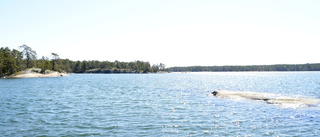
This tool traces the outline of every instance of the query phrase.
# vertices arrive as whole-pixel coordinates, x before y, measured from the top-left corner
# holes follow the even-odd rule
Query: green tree
[[[16,60],[14,58],[12,54],[12,52],[7,46],[6,48],[2,48],[0,49],[1,59],[2,57],[1,62],[1,75],[10,75],[16,72],[17,70]]]
[[[2,69],[4,66],[4,56],[2,52],[3,48],[1,48],[0,51],[0,76],[2,76]]]
[[[121,68],[121,63],[117,60],[115,60],[114,63],[117,69],[121,69],[122,67]]]
[[[23,61],[23,56],[21,52],[15,49],[13,49],[12,52],[12,56],[15,58],[17,67],[17,71],[20,71],[25,68]]]
[[[36,51],[33,50],[28,46],[24,44],[25,45],[20,46],[20,49],[22,49],[22,54],[24,55],[26,63],[26,67],[28,68],[32,67],[32,66],[34,62],[35,60],[36,62],[36,55],[37,55]]]
[[[42,68],[41,69],[41,73],[45,74],[46,72],[46,70],[51,70],[52,66],[51,62],[47,59],[44,57],[42,57],[42,59],[38,61],[38,67]]]
[[[88,62],[87,61],[83,61],[81,67],[81,71],[82,73],[86,72],[87,69],[88,71]]]
[[[159,68],[161,71],[165,71],[165,69],[166,65],[162,63],[160,63]]]
[[[152,72],[152,70],[149,62],[142,62],[143,73],[147,73]]]
[[[81,62],[79,61],[78,60],[75,64],[73,71],[73,72],[78,73],[82,72],[81,71]]]
[[[153,64],[155,65],[152,65],[153,72],[155,72],[155,73],[159,71],[159,65],[157,64]]]
[[[63,66],[60,58],[58,54],[54,53],[51,53],[52,61],[52,66],[54,71],[59,71],[60,73],[62,68],[63,70]]]
[[[64,71],[68,72],[66,73],[72,72],[71,65],[72,64],[70,60],[69,59],[65,59],[61,62],[64,62],[62,63],[64,67]]]

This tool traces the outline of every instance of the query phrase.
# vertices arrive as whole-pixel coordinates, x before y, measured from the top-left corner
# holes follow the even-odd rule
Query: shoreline
[[[60,77],[71,76],[66,73],[62,73],[55,71],[49,71],[49,73],[45,74],[40,73],[41,71],[41,69],[39,68],[30,68],[32,69],[28,69],[23,71],[17,72],[17,73],[10,76],[4,77],[2,78],[36,78],[53,77]]]
[[[49,74],[33,73],[24,74],[20,74],[13,76],[9,77],[12,78],[35,78],[40,77],[38,78],[45,77],[58,77],[71,76],[65,73],[53,72]]]

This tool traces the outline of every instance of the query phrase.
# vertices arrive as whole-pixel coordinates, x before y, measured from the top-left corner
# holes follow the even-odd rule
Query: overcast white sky
[[[201,65],[205,66],[222,65],[249,65],[272,64],[320,63],[320,55],[318,51],[320,44],[320,1],[316,0],[208,0],[0,0],[0,47],[8,47],[18,49],[22,44],[26,44],[38,53],[38,57],[50,56],[51,52],[59,54],[61,58],[67,58],[72,60],[129,61],[139,60],[148,61],[152,64],[165,63],[168,67]]]

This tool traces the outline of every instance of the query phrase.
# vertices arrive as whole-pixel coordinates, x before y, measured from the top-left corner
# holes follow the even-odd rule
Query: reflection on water
[[[156,74],[119,74],[115,75],[97,74],[72,75],[71,77],[51,78],[16,79],[0,79],[0,133],[4,136],[238,136],[318,136],[320,131],[318,128],[320,120],[319,107],[305,107],[285,108],[253,100],[233,100],[215,97],[209,94],[217,89],[233,91],[269,93],[279,95],[288,95],[292,97],[309,97],[313,99],[319,99],[320,85],[319,72],[287,72],[283,73],[275,72],[249,72],[241,73],[230,72],[226,73],[186,73]]]

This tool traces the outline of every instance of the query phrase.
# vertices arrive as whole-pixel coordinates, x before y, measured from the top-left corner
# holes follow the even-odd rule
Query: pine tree
[[[25,45],[20,46],[20,49],[22,49],[22,54],[24,55],[26,62],[26,67],[28,68],[32,67],[32,66],[34,62],[35,60],[36,62],[36,55],[37,55],[36,51],[33,50],[28,46],[24,44]]]

